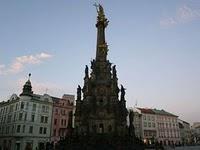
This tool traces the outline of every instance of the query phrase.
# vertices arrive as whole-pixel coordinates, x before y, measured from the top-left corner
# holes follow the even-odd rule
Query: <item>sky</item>
[[[106,32],[106,40],[109,46],[108,58],[116,67],[119,80],[119,85],[123,84],[126,89],[126,98],[128,107],[144,107],[162,109],[177,115],[183,120],[192,123],[200,120],[200,91],[200,46],[199,42],[200,38],[200,0],[127,0],[123,1],[117,0],[99,0],[98,2],[102,4],[109,22]],[[90,60],[95,58],[96,46],[96,10],[94,6],[95,0],[26,0],[0,0],[0,101],[6,101],[13,93],[20,94],[22,90],[23,84],[27,81],[29,72],[32,74],[31,79],[34,93],[42,94],[46,93],[53,96],[62,97],[63,94],[76,94],[77,84],[83,85],[83,81],[85,65],[90,65]]]

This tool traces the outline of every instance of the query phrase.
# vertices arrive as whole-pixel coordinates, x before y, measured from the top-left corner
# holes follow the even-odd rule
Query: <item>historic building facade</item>
[[[180,131],[178,123],[178,116],[175,115],[171,113],[167,112],[164,110],[153,109],[153,110],[156,114],[157,125],[158,129],[158,142],[165,144],[163,145],[167,145],[180,144],[181,142]]]
[[[53,107],[52,122],[52,126],[51,131],[52,129],[51,141],[55,143],[56,143],[61,139],[59,138],[63,138],[67,135],[68,131],[68,124],[71,123],[72,120],[70,120],[74,110],[74,102],[75,98],[74,95],[64,94],[62,98],[60,98],[52,97],[53,101]]]
[[[194,122],[191,128],[192,130],[192,138],[194,143],[196,144],[200,144],[200,122]]]
[[[180,119],[178,119],[178,122],[180,131],[181,143],[182,145],[186,145],[191,144],[192,140],[192,137],[190,125],[189,123]]]
[[[150,109],[142,108],[138,108],[142,115],[141,119],[142,135],[143,136],[141,136],[144,142],[145,143],[152,144],[155,140],[155,139],[157,136],[156,118],[155,112]]]
[[[53,106],[52,99],[48,94],[42,95],[38,95],[33,93],[31,83],[29,78],[23,88],[23,92],[18,97],[15,93],[11,97],[7,102],[1,102],[0,105],[0,145],[6,149],[11,150],[22,150],[26,147],[30,147],[34,149],[38,148],[42,149],[45,145],[50,139],[51,129],[50,131],[52,112],[52,108]]]
[[[181,143],[181,139],[180,130],[178,122],[178,116],[175,115],[164,110],[153,109],[145,108],[131,108],[130,110],[134,112],[133,118],[134,117],[135,119],[133,120],[137,120],[139,119],[141,120],[136,123],[140,125],[135,125],[135,131],[139,131],[137,132],[141,134],[136,134],[137,137],[142,139],[144,143],[151,144],[157,142],[164,145],[180,144]]]

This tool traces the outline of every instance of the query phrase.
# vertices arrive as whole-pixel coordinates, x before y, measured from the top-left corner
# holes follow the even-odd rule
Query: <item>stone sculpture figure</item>
[[[121,100],[125,100],[125,90],[126,90],[123,86],[122,84],[121,87]]]
[[[116,66],[115,64],[112,68],[113,78],[116,78],[117,74],[116,73]]]
[[[80,85],[78,85],[77,92],[77,100],[81,100],[81,89]]]
[[[85,71],[85,77],[88,77],[88,66],[86,64]]]

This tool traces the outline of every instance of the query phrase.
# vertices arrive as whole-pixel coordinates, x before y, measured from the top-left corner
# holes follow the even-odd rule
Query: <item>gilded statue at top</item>
[[[104,15],[104,11],[102,5],[95,3],[94,5],[96,8],[98,15]]]

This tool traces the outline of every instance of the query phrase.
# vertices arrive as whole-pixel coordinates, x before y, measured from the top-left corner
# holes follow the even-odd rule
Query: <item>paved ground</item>
[[[169,147],[165,149],[168,150],[200,150],[200,146],[186,146],[182,147],[177,147],[175,148],[176,149],[170,148]]]
[[[200,150],[200,146],[186,146],[182,147],[178,147],[174,148],[167,147],[166,146],[164,150]],[[154,149],[146,149],[149,150],[156,150]]]

